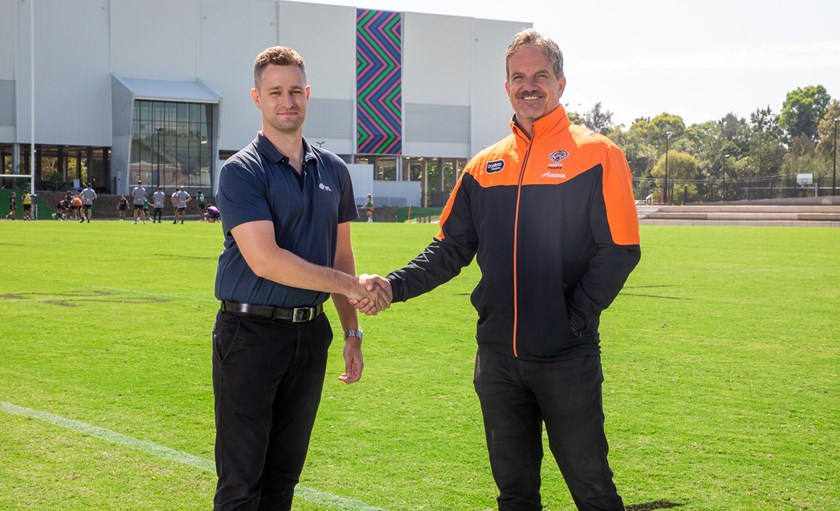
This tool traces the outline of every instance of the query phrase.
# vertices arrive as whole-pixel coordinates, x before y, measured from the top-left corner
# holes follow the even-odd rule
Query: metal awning
[[[210,87],[198,80],[192,81],[173,81],[131,78],[113,75],[115,79],[120,82],[133,93],[135,99],[142,100],[208,103],[218,104],[222,96]]]

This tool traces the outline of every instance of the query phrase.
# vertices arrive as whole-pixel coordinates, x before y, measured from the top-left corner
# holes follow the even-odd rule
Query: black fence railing
[[[667,202],[665,196],[664,179],[633,178],[635,198],[654,204],[681,204],[736,201],[782,198],[796,198],[829,196],[840,193],[840,185],[833,191],[831,179],[816,178],[813,183],[799,185],[794,178],[786,176],[772,176],[756,178],[743,178],[731,180],[677,180],[669,180]]]

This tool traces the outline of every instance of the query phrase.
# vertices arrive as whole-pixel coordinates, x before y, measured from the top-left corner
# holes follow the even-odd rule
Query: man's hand
[[[373,315],[390,307],[393,297],[391,286],[388,280],[378,275],[373,275],[363,274],[359,276],[359,282],[363,285],[367,295],[357,300],[349,300],[350,303],[367,315]]]
[[[364,366],[361,347],[361,340],[355,337],[348,337],[345,341],[345,345],[343,350],[343,354],[345,361],[345,372],[338,379],[347,384],[351,384],[359,381],[362,375],[362,371]]]

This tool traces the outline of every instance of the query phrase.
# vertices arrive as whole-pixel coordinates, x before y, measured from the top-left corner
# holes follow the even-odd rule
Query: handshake
[[[389,308],[393,298],[392,288],[388,280],[378,275],[373,275],[363,274],[358,277],[358,286],[355,293],[347,296],[348,302],[361,312],[367,315],[375,315],[379,312]]]

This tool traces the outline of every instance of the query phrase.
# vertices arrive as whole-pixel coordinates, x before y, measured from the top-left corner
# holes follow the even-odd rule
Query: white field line
[[[207,471],[215,474],[215,465],[212,460],[189,454],[157,444],[117,433],[113,431],[90,424],[46,412],[18,406],[11,403],[0,401],[0,410],[7,413],[40,421],[90,436],[164,459]],[[329,493],[306,487],[297,486],[295,491],[296,496],[312,502],[328,506],[341,511],[384,511],[380,508],[373,507],[361,502],[337,496]]]

